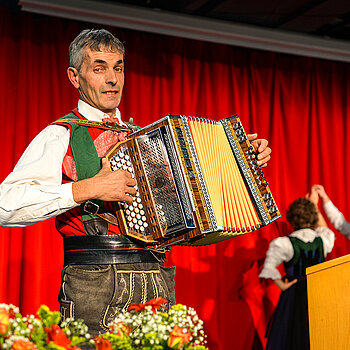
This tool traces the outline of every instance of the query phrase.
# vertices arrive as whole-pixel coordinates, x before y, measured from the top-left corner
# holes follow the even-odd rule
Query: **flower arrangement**
[[[177,349],[206,350],[205,343],[205,335],[203,329],[203,323],[198,317],[194,309],[179,304],[172,306],[168,312],[159,312],[160,307],[166,300],[162,298],[156,298],[144,304],[131,304],[127,312],[119,314],[110,325],[109,332],[94,337],[88,333],[88,328],[82,320],[67,319],[60,324],[60,312],[52,311],[46,306],[42,305],[37,312],[37,316],[31,315],[23,317],[16,306],[5,304],[0,304],[0,350],[74,350],[87,349],[108,350],[119,349],[128,350],[139,349],[150,350]]]

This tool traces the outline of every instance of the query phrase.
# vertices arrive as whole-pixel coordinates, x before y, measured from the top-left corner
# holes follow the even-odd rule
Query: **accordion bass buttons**
[[[261,167],[257,163],[257,156],[254,148],[251,144],[249,145],[243,145],[244,149],[244,155],[248,165],[251,171],[251,173],[254,178],[256,182],[257,186],[260,186],[260,191],[267,193],[262,194],[262,199],[264,200],[265,204],[268,209],[269,213],[272,214],[278,210],[276,205],[272,197],[271,193],[267,192],[267,189],[268,183],[264,174]],[[232,124],[233,129],[234,129],[237,136],[239,142],[241,143],[243,142],[241,138],[244,134],[241,123],[237,122]]]
[[[236,131],[236,135],[239,136],[241,136],[243,134],[243,130],[241,129],[237,129]]]
[[[272,197],[271,193],[267,192],[269,193],[266,193],[262,196],[265,202],[266,206],[267,207],[270,214],[272,214],[277,211],[277,207],[275,203],[273,198]]]
[[[241,122],[236,122],[232,124],[232,127],[235,131],[236,136],[237,136],[239,144],[240,143],[242,143],[247,140],[247,138],[242,127],[242,126]]]
[[[271,214],[272,214],[276,212],[277,210],[277,206],[275,205],[269,208],[270,215]]]
[[[263,199],[266,201],[271,198],[272,198],[272,197],[271,193],[266,193],[263,195]]]
[[[236,130],[242,127],[242,124],[240,122],[236,122],[232,124],[233,129]]]

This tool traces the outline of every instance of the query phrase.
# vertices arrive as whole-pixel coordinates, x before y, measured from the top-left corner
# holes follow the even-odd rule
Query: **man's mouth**
[[[102,92],[103,94],[110,95],[115,95],[119,92],[115,90],[112,91],[106,91]]]

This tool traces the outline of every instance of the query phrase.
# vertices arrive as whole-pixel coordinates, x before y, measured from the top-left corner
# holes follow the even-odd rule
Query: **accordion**
[[[248,139],[238,116],[234,116],[218,121],[182,116],[168,115],[162,119],[129,135],[128,139],[117,144],[107,155],[112,170],[124,169],[130,171],[137,182],[137,192],[132,204],[116,202],[116,214],[122,234],[143,242],[148,246],[156,248],[164,248],[176,244],[196,246],[217,243],[235,236],[256,230],[276,220],[280,215],[262,170],[257,164],[256,154]]]

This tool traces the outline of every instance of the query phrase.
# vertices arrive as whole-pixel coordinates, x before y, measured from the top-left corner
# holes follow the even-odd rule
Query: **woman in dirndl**
[[[275,311],[268,325],[267,334],[268,339],[266,350],[310,350],[308,314],[306,268],[324,261],[326,255],[332,251],[334,243],[334,234],[327,226],[326,222],[317,208],[318,194],[313,189],[307,198],[299,198],[292,203],[287,212],[287,219],[295,230],[292,234],[272,240],[269,246],[263,268],[259,277],[266,279],[272,279],[281,290],[281,294]],[[286,275],[282,278],[277,267],[283,262]]]

